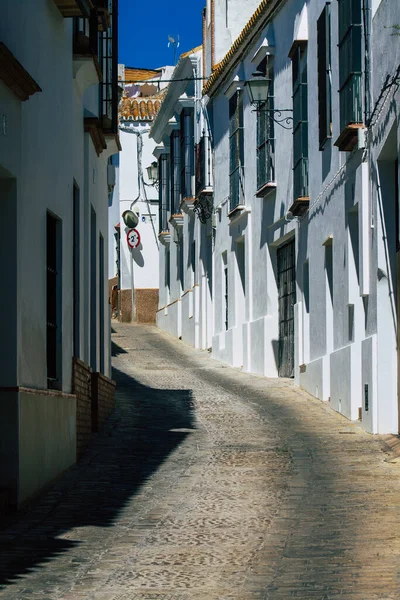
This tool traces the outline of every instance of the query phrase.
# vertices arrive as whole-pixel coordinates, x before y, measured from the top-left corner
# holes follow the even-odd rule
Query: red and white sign
[[[139,245],[141,240],[139,232],[137,229],[129,229],[127,233],[127,242],[129,247],[132,248],[137,248]]]

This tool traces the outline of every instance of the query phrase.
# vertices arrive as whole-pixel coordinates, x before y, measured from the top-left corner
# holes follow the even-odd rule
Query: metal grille
[[[317,23],[317,42],[318,64],[318,96],[319,118],[319,141],[320,149],[322,149],[327,139],[331,137],[332,119],[332,108],[331,104],[332,100],[331,79],[331,28],[330,3],[327,3],[320,16]]]
[[[273,56],[267,56],[258,67],[257,70],[264,74],[269,83],[268,88],[268,97],[266,101],[259,106],[257,113],[257,185],[259,189],[265,184],[275,180],[275,150],[274,127],[274,122],[271,117],[274,109],[274,88],[273,81],[274,75],[273,60]]]
[[[306,47],[298,46],[292,59],[293,75],[293,119],[294,123],[293,142],[294,185],[294,199],[308,196],[308,106],[307,63],[307,51]]]
[[[244,204],[244,151],[243,128],[243,108],[242,95],[239,90],[231,98],[229,102],[229,116],[230,120],[229,133],[230,161],[230,211],[239,205]]]
[[[180,175],[180,131],[173,131],[171,135],[171,141],[170,145],[171,153],[171,212],[174,213],[178,212],[181,200]]]
[[[362,123],[363,119],[362,114],[362,24],[361,0],[339,0],[339,81],[340,103],[340,121],[342,130],[348,125],[352,123]]]
[[[47,344],[46,348],[48,388],[56,388],[58,380],[57,366],[58,350],[57,344],[58,324],[57,299],[57,285],[58,281],[57,262],[57,220],[49,214],[47,216],[47,299],[46,322],[46,332]]]
[[[110,0],[110,20],[111,24],[108,29],[98,34],[99,38],[99,58],[102,74],[102,81],[100,85],[100,112],[103,130],[107,133],[117,133],[118,129],[118,30],[117,26],[118,22],[118,17],[117,4],[116,0]]]
[[[295,241],[293,240],[278,249],[277,254],[278,287],[279,305],[279,359],[278,372],[280,377],[294,377],[294,305],[296,301],[295,255]]]

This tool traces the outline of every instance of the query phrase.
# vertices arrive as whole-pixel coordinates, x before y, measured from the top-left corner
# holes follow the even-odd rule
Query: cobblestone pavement
[[[114,373],[118,386],[118,408],[81,462],[66,473],[36,503],[1,530],[0,600],[169,600],[330,599],[387,600],[400,598],[400,465],[383,451],[382,439],[365,434],[359,426],[332,412],[327,406],[295,388],[290,380],[268,380],[229,368],[151,327],[113,324]]]

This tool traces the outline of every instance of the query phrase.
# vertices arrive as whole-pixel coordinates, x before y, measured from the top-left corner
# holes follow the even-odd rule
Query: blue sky
[[[202,10],[207,0],[136,0],[119,0],[119,62],[129,66],[148,68],[154,68],[173,63],[173,50],[167,47],[169,35],[180,35],[180,46],[177,51],[177,56],[201,44],[202,32]]]

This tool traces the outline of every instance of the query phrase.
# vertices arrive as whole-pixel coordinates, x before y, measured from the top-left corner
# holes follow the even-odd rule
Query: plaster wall
[[[158,232],[159,228],[158,191],[149,181],[146,169],[154,160],[153,151],[155,147],[154,141],[149,138],[150,123],[142,122],[126,121],[121,127],[120,133],[122,152],[120,157],[117,177],[118,185],[114,195],[113,204],[118,198],[119,208],[119,214],[118,221],[121,227],[120,254],[120,281],[121,289],[157,289],[159,284]],[[139,232],[141,239],[139,246],[133,250],[127,245],[127,233],[129,229],[125,226],[122,216],[123,212],[132,208],[138,214],[139,222],[136,228]],[[139,174],[138,152],[140,152],[142,167],[142,178]]]
[[[85,87],[93,81],[81,72],[74,78],[72,47],[72,19],[64,19],[54,3],[41,0],[32,4],[5,0],[3,18],[0,23],[0,38],[42,89],[23,103],[0,81],[0,100],[3,126],[0,136],[0,174],[2,239],[0,250],[7,290],[2,299],[1,339],[8,340],[0,367],[0,387],[19,386],[35,390],[33,394],[16,393],[6,399],[7,392],[2,392],[1,404],[5,406],[6,413],[1,421],[1,462],[11,455],[10,467],[17,492],[15,503],[23,501],[75,460],[74,447],[75,399],[64,395],[60,401],[39,391],[47,389],[46,340],[46,267],[47,255],[46,240],[47,212],[59,219],[61,255],[60,329],[62,338],[59,348],[61,356],[61,388],[64,393],[71,393],[73,344],[73,188],[75,183],[79,189],[79,219],[80,223],[79,256],[79,357],[88,363],[90,354],[90,293],[95,294],[97,345],[103,334],[102,353],[98,345],[93,368],[98,369],[103,355],[103,373],[110,376],[110,334],[107,281],[108,262],[104,255],[104,279],[100,281],[99,235],[103,235],[105,255],[108,242],[107,219],[107,157],[117,149],[111,144],[98,158],[89,135],[84,133],[85,100],[82,95]],[[87,221],[91,205],[96,212],[96,288],[90,291],[90,231]],[[99,311],[101,305],[105,308],[100,316]]]

